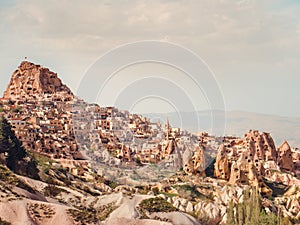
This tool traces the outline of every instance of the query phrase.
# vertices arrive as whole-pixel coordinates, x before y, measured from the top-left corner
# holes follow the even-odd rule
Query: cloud
[[[294,77],[296,72],[300,70],[298,63],[300,59],[300,19],[299,13],[300,5],[293,1],[273,0],[243,0],[239,1],[229,0],[179,0],[171,1],[167,0],[139,1],[132,0],[116,1],[102,1],[94,0],[80,1],[54,0],[46,2],[35,0],[17,0],[12,3],[1,5],[0,12],[0,41],[1,52],[0,73],[5,75],[6,81],[16,63],[12,65],[13,59],[27,56],[46,66],[50,65],[60,72],[64,80],[74,89],[79,81],[75,81],[74,77],[80,79],[86,68],[94,60],[105,52],[121,44],[146,39],[167,40],[187,47],[203,57],[216,73],[222,83],[223,88],[230,96],[234,95],[231,84],[228,80],[232,80],[240,76],[253,76],[253,80],[259,81],[261,76],[265,77],[280,76],[285,69],[286,76]],[[237,108],[242,98],[236,98],[233,108]],[[300,108],[295,111],[300,112]],[[254,111],[256,110],[253,102]]]
[[[21,34],[20,39],[26,38],[30,42],[43,41],[53,47],[70,49],[87,47],[87,40],[95,41],[105,39],[109,48],[111,44],[146,39],[159,39],[168,36],[170,40],[186,42],[181,44],[197,43],[201,46],[201,41],[204,47],[209,42],[231,46],[238,44],[249,46],[277,40],[298,27],[293,27],[292,18],[288,21],[287,14],[269,11],[260,8],[256,1],[183,1],[117,1],[108,4],[103,1],[62,1],[54,0],[46,5],[42,1],[30,0],[28,1],[17,1],[13,7],[8,8],[2,13],[3,21],[9,28],[10,35],[17,36]]]

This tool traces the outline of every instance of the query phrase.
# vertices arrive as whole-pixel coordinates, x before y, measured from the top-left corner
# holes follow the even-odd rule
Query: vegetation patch
[[[162,194],[166,196],[171,198],[179,195],[177,194],[176,194],[165,192],[159,192],[159,194]]]
[[[24,148],[21,141],[17,138],[10,124],[4,116],[0,116],[0,154],[4,152],[5,158],[5,164],[9,169],[15,173],[29,177],[35,179],[39,179],[37,163],[33,158],[28,157],[28,152]]]
[[[17,186],[18,187],[26,190],[31,193],[35,193],[36,191],[31,187],[15,176],[8,168],[3,165],[0,164],[0,180],[8,184]]]
[[[115,204],[115,202],[109,204],[98,207],[97,209],[93,208],[89,208],[81,207],[77,209],[70,209],[67,211],[69,215],[71,215],[77,224],[96,224],[100,221],[104,221],[110,214],[110,213],[114,211],[117,207]]]
[[[156,197],[154,198],[144,199],[139,205],[138,209],[141,215],[143,216],[147,215],[147,211],[148,213],[159,212],[169,212],[178,211],[173,205],[164,199],[160,197]]]
[[[227,220],[226,225],[238,225],[242,224],[247,225],[259,225],[257,224],[266,225],[291,225],[292,223],[286,218],[282,216],[278,216],[273,213],[266,213],[263,208],[261,202],[261,197],[257,190],[251,189],[253,190],[246,190],[244,193],[244,201],[241,203],[235,204],[231,202],[227,211]]]
[[[191,201],[197,199],[209,199],[209,198],[198,191],[196,186],[194,185],[190,185],[186,184],[184,185],[179,185],[175,186],[175,187],[178,192],[179,196],[182,196],[180,197],[185,198]]]
[[[149,186],[143,186],[139,185],[141,186],[135,186],[136,190],[137,188],[138,193],[145,195],[147,195],[147,194],[150,190]]]
[[[44,172],[47,172],[50,168],[51,170],[52,163],[54,163],[54,160],[51,159],[45,156],[35,152],[29,152],[28,154],[37,161],[39,166],[43,169]]]
[[[33,219],[33,220],[37,222],[41,222],[44,218],[48,219],[52,218],[55,213],[54,209],[51,207],[45,204],[40,204],[37,203],[33,204],[28,204],[28,209],[29,213]]]
[[[1,180],[5,182],[12,183],[16,178],[8,168],[0,164],[0,180]]]
[[[63,190],[62,189],[55,186],[55,185],[50,184],[44,188],[44,195],[47,196],[51,197],[55,197],[60,194]]]
[[[104,183],[105,184],[109,186],[110,188],[114,189],[119,185],[115,182],[110,180],[105,180]]]
[[[55,161],[45,156],[38,153],[34,153],[32,152],[30,153],[31,157],[35,159],[40,170],[40,179],[44,182],[55,185],[64,185],[68,186],[72,184],[70,179],[69,179],[71,176],[73,181],[74,177],[73,177],[69,174],[67,169],[59,165],[55,165],[56,163]]]

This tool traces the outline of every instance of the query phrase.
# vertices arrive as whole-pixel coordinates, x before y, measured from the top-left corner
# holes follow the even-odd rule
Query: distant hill
[[[225,135],[233,135],[242,136],[250,129],[254,129],[267,132],[270,132],[275,141],[276,145],[278,145],[286,139],[292,147],[300,147],[300,118],[286,117],[248,112],[238,111],[230,111],[226,113],[226,128],[224,129],[223,114],[221,111],[214,111],[215,118],[214,123],[214,133],[221,136],[225,130]],[[204,130],[210,132],[212,126],[211,111],[206,111],[192,112],[168,113],[168,118],[173,127],[180,127],[192,132],[196,132]],[[143,115],[155,120],[159,118],[163,124],[166,118],[166,114],[154,113],[144,114]],[[199,120],[199,125],[198,127],[197,115]]]

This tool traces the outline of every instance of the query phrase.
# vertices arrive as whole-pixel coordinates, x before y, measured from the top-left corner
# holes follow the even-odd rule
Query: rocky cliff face
[[[72,100],[73,96],[72,92],[66,85],[62,84],[61,80],[58,78],[57,74],[51,71],[47,68],[35,64],[27,61],[23,61],[18,68],[13,74],[10,82],[4,94],[3,98],[9,98],[13,100],[34,99],[39,100],[43,100],[46,98],[61,98],[67,101]]]

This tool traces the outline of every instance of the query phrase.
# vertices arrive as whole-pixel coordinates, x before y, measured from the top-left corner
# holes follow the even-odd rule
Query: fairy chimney
[[[280,146],[278,149],[278,157],[277,162],[279,166],[282,170],[287,170],[285,171],[293,172],[294,171],[294,167],[292,153],[291,149],[287,141],[284,141]]]
[[[201,176],[205,176],[205,170],[206,162],[203,148],[199,146],[196,146],[194,150],[193,156],[190,159],[184,166],[184,168],[183,168],[186,174],[192,175],[193,174]]]
[[[225,147],[223,143],[219,148],[218,153],[216,158],[215,167],[214,173],[215,177],[222,179],[229,180],[230,176],[230,166],[227,157],[226,147]]]

